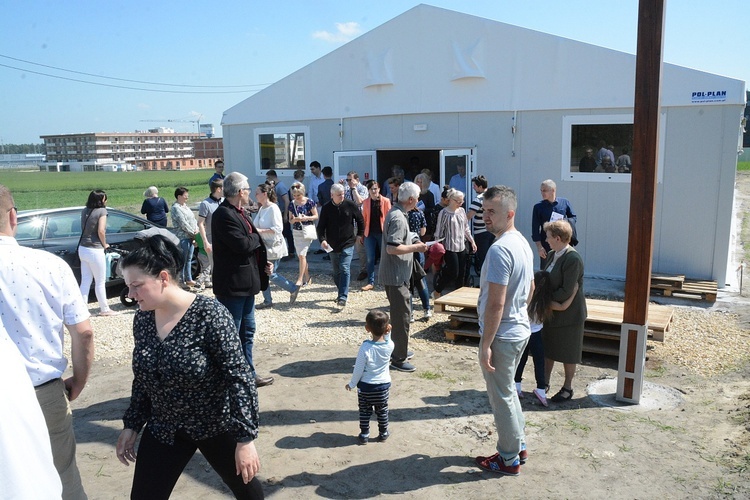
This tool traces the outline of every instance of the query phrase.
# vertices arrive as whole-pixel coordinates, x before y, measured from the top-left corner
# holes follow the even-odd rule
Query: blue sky
[[[78,0],[74,2],[31,0],[6,3],[0,20],[0,142],[7,143],[41,142],[38,136],[48,134],[114,131],[122,132],[167,125],[179,131],[196,131],[194,123],[144,122],[140,120],[194,120],[200,116],[201,123],[213,123],[219,136],[222,112],[271,83],[308,64],[351,39],[378,26],[420,3],[404,0],[291,0],[276,2],[249,0],[226,0],[215,2],[133,0],[127,1]],[[637,0],[434,0],[429,4],[635,54],[636,49]],[[750,82],[750,29],[746,16],[746,0],[720,0],[712,2],[667,1],[664,61]],[[44,76],[37,73],[93,82],[97,85]],[[167,83],[172,87],[114,79]],[[160,93],[138,89],[167,90]],[[184,90],[201,93],[173,93]]]

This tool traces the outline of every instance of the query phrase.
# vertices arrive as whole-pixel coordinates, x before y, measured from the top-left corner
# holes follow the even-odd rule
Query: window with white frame
[[[577,181],[630,182],[633,160],[632,152],[633,138],[633,114],[617,114],[615,115],[569,115],[563,117],[561,178]],[[660,118],[659,150],[663,152],[666,118],[663,113]],[[658,178],[661,182],[663,168],[662,155],[659,156]]]
[[[308,153],[309,127],[299,125],[299,127],[255,129],[256,165],[259,173],[268,169],[283,170],[295,170],[299,168],[305,168]]]

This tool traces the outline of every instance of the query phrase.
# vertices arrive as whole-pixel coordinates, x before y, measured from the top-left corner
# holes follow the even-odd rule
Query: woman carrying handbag
[[[282,234],[283,228],[283,219],[278,205],[274,187],[268,184],[260,184],[255,191],[255,198],[260,207],[253,221],[266,246],[268,261],[273,263],[273,273],[269,276],[269,280],[290,293],[290,306],[295,303],[300,287],[291,282],[276,271],[280,259],[288,255],[288,249]],[[261,309],[273,307],[270,286],[262,291],[264,299],[263,303],[256,305],[256,309]]]
[[[304,185],[296,181],[290,188],[292,196],[288,211],[289,215],[289,220],[292,225],[292,230],[295,247],[299,262],[299,274],[295,285],[300,286],[311,283],[311,279],[307,259],[307,255],[311,242],[317,238],[314,221],[318,219],[318,214],[315,202],[305,196],[306,191]]]

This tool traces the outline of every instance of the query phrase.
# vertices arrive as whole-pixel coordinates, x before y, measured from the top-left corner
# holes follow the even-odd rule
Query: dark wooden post
[[[647,330],[647,318],[653,245],[653,230],[658,158],[661,76],[665,0],[639,0],[635,87],[633,160],[632,164],[629,229],[624,312],[621,336],[618,372],[617,400],[638,403],[641,397]]]

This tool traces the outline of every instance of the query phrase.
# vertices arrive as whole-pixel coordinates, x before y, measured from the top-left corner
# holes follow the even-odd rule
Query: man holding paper
[[[317,231],[318,238],[321,244],[321,248],[330,253],[333,270],[333,278],[338,290],[337,305],[342,308],[346,306],[350,284],[350,268],[356,238],[364,236],[364,220],[358,206],[352,201],[345,199],[344,188],[341,184],[334,184],[331,188],[331,201],[325,204],[321,210]]]
[[[542,182],[540,188],[542,196],[542,200],[533,207],[532,222],[532,239],[535,243],[537,248],[537,252],[540,258],[540,269],[544,269],[544,265],[550,248],[546,241],[546,236],[542,226],[547,222],[563,219],[568,220],[573,229],[573,237],[570,244],[576,246],[578,242],[576,235],[576,222],[577,218],[569,201],[564,198],[556,197],[556,183],[549,179]]]

